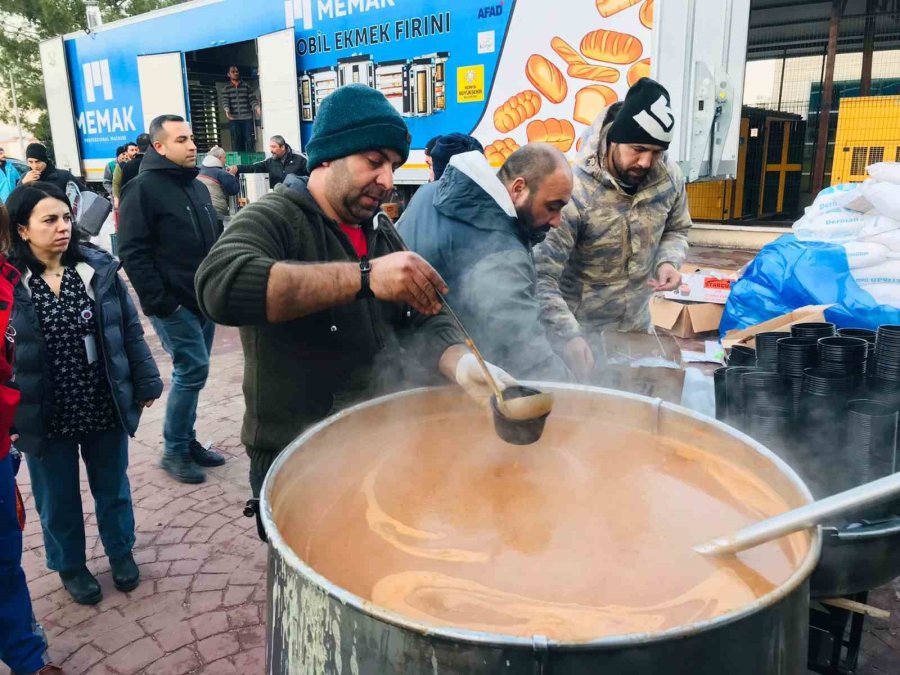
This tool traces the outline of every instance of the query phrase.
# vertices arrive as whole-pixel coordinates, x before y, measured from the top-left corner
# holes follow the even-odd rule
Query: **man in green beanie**
[[[250,484],[254,497],[258,496],[266,473],[279,452],[303,430],[343,407],[373,396],[435,380],[438,372],[458,382],[474,398],[485,404],[491,392],[473,355],[460,343],[464,340],[439,302],[436,291],[448,292],[444,281],[422,257],[406,251],[382,228],[373,228],[373,218],[393,188],[393,172],[408,159],[410,135],[402,118],[379,91],[353,83],[340,88],[326,98],[318,112],[307,148],[309,178],[291,177],[271,193],[241,210],[198,270],[195,282],[201,309],[217,323],[240,326],[245,362],[243,387],[246,405],[242,436],[250,461]],[[500,368],[489,366],[503,386],[516,382]]]

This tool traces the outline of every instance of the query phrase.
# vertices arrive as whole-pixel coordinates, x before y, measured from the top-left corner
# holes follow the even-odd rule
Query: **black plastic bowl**
[[[508,443],[518,445],[528,445],[536,442],[541,438],[549,412],[537,418],[522,420],[509,419],[498,410],[496,396],[492,396],[490,400],[493,415],[495,430],[500,438]],[[504,401],[541,393],[539,390],[522,386],[510,386],[505,389],[503,393]]]

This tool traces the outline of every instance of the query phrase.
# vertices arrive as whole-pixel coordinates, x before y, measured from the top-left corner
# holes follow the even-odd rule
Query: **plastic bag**
[[[840,327],[861,327],[874,329],[883,324],[900,324],[900,306],[880,303],[857,283],[851,274],[844,246],[821,242],[802,242],[792,235],[785,235],[763,248],[747,268],[742,279],[733,284],[720,326],[720,332],[723,336],[728,330],[745,328],[782,315],[808,305],[835,304],[826,311],[826,318]]]
[[[876,243],[884,246],[892,253],[900,253],[900,229],[893,229],[880,233],[866,236],[861,240],[867,243]]]
[[[850,269],[854,270],[862,268],[866,268],[879,265],[888,260],[890,251],[885,245],[873,242],[848,242],[843,245],[846,252]]]
[[[832,186],[825,188],[819,192],[812,204],[805,209],[806,216],[811,220],[826,212],[845,207],[846,203],[854,198],[855,195],[859,193],[860,184],[854,183],[847,183]]]
[[[900,221],[900,189],[895,183],[887,182],[867,181],[863,186],[863,193],[865,197],[877,213],[892,219],[895,221]]]
[[[807,214],[794,223],[793,230],[797,238],[802,241],[820,241],[840,243],[856,240],[866,223],[866,216],[848,209],[834,208],[828,211],[815,212],[811,207],[807,207]]]
[[[881,162],[870,165],[867,169],[869,176],[878,181],[900,185],[900,162]]]

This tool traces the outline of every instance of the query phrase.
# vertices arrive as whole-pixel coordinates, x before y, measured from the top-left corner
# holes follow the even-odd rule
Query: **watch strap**
[[[359,264],[361,279],[361,287],[356,296],[357,299],[363,299],[374,298],[375,296],[370,287],[370,281],[371,263],[367,257],[368,256],[361,256]]]

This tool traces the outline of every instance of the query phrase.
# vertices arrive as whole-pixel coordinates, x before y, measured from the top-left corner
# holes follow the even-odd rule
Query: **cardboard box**
[[[603,331],[600,335],[589,339],[596,361],[592,383],[601,386],[663,399],[680,404],[685,377],[681,359],[681,349],[671,336],[611,331]]]
[[[654,325],[665,330],[672,335],[683,338],[695,337],[703,333],[717,330],[724,311],[724,306],[719,304],[705,303],[687,303],[669,300],[655,295],[651,300],[650,305],[651,318]]]
[[[737,271],[714,268],[703,268],[690,271],[683,271],[681,284],[674,291],[667,291],[663,294],[664,298],[671,300],[711,303],[724,305],[727,301],[733,283],[738,279]]]
[[[786,314],[744,329],[728,331],[722,342],[727,350],[736,344],[745,344],[754,348],[754,336],[763,332],[784,332],[789,334],[793,325],[797,323],[816,322],[822,322],[826,321],[824,314],[825,310],[833,305],[812,305],[803,307]]]

